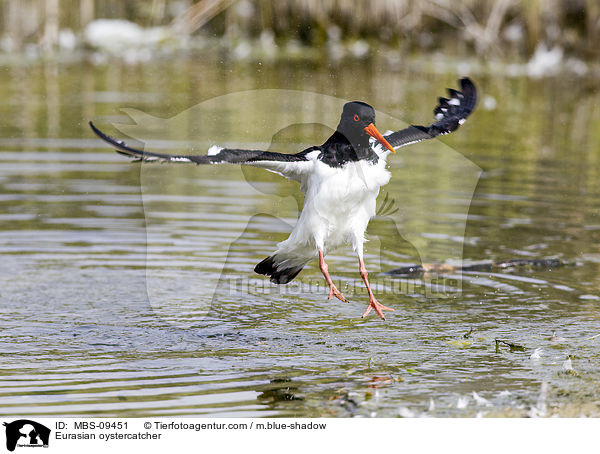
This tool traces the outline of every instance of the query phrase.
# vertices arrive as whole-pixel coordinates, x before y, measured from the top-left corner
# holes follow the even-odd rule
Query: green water
[[[299,187],[270,173],[233,167],[157,166],[131,164],[95,139],[86,123],[91,119],[115,136],[126,131],[162,151],[191,149],[202,154],[211,143],[252,147],[258,145],[290,152],[324,140],[337,121],[336,100],[314,101],[308,91],[346,100],[363,99],[378,108],[378,125],[382,130],[429,122],[436,98],[462,74],[436,74],[407,64],[402,71],[357,62],[333,67],[307,62],[225,64],[215,57],[192,57],[141,64],[39,63],[5,66],[0,73],[0,303],[2,307],[0,405],[3,415],[210,416],[525,416],[544,406],[546,415],[599,415],[600,269],[600,84],[598,80],[561,77],[538,80],[472,74],[485,99],[460,131],[435,142],[406,147],[389,161],[393,177],[385,192],[399,210],[395,214],[383,213],[369,226],[366,259],[380,301],[396,309],[384,322],[373,316],[361,320],[367,301],[351,250],[340,250],[328,258],[331,273],[351,302],[328,301],[315,263],[304,270],[297,284],[283,289],[271,286],[251,270],[285,238],[298,215]],[[519,268],[506,272],[473,272],[446,276],[444,291],[432,294],[429,280],[394,278],[384,272],[428,259],[457,261],[457,253],[469,261],[556,257],[577,265],[548,269]],[[111,123],[133,123],[121,108],[140,119],[145,127],[117,130]],[[521,350],[496,349],[496,338],[525,347]],[[297,90],[264,97],[258,89]],[[550,386],[546,400],[538,403],[543,382]],[[563,365],[570,358],[573,372]],[[254,93],[240,98],[237,91]]]

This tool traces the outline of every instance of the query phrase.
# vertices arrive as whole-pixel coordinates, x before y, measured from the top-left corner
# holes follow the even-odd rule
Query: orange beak
[[[396,153],[394,149],[387,141],[377,129],[373,123],[371,123],[366,127],[364,128],[366,132],[369,136],[373,137],[381,144],[393,153]]]

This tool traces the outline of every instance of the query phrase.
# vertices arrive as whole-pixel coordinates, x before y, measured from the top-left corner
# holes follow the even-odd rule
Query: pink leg
[[[393,308],[389,308],[383,305],[377,301],[372,292],[368,279],[368,273],[365,266],[362,258],[359,258],[359,266],[360,274],[366,286],[369,296],[370,301],[369,305],[366,310],[362,316],[364,318],[369,314],[372,309],[379,315],[381,319],[385,320],[385,316],[383,314],[382,310],[393,311],[395,310]]]
[[[319,265],[321,270],[330,289],[328,299],[330,299],[334,296],[343,302],[347,302],[346,298],[340,293],[334,284],[328,272],[328,265],[325,263],[323,253],[320,249],[319,252]]]

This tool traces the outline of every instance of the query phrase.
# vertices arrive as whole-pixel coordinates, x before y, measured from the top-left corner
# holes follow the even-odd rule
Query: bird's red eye
[[[358,122],[360,119],[358,115],[356,113],[353,118],[355,122]]]

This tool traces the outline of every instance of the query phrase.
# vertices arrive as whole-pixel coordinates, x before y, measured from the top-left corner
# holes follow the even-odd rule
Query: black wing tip
[[[461,87],[461,91],[465,99],[466,106],[470,109],[469,113],[475,109],[477,103],[478,97],[477,87],[471,79],[467,77],[464,77],[458,80]]]
[[[106,134],[96,127],[94,123],[90,120],[88,123],[93,132],[101,139],[110,144],[115,146],[119,146],[121,145],[118,140]]]
[[[447,88],[449,98],[439,97],[438,104],[434,110],[434,115],[437,121],[430,126],[436,129],[438,133],[446,134],[455,130],[463,123],[476,107],[477,99],[477,90],[475,85],[470,78],[464,77],[458,80],[460,91],[453,88]]]
[[[121,145],[118,140],[108,135],[103,132],[90,120],[88,123],[93,132],[100,138],[105,141],[111,144],[116,145]]]
[[[396,148],[436,137],[436,136],[448,134],[458,129],[465,121],[475,108],[477,101],[477,90],[475,85],[470,78],[464,77],[457,80],[460,90],[452,88],[447,88],[448,97],[438,97],[438,104],[433,111],[435,120],[428,126],[421,126],[415,125],[400,131],[391,134],[386,137],[389,143]]]
[[[103,133],[97,128],[93,122],[94,121],[89,120],[88,123],[93,132],[100,137],[104,136],[103,135]]]
[[[473,87],[474,89],[475,85],[471,79],[468,77],[466,76],[459,79],[459,83],[463,89],[468,86]]]
[[[134,158],[133,162],[137,162],[144,156],[145,152],[131,147],[127,145],[124,141],[116,139],[108,135],[103,132],[90,120],[88,123],[92,130],[99,138],[113,147],[117,153]]]

